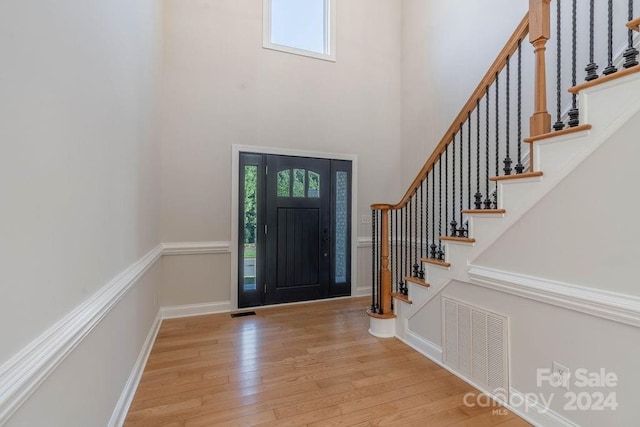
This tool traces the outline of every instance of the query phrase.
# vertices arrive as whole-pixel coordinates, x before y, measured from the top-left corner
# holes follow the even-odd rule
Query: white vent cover
[[[442,297],[443,305],[443,323],[444,331],[443,356],[445,364],[489,391],[508,399],[509,387],[508,318],[488,311],[453,299],[449,297]]]

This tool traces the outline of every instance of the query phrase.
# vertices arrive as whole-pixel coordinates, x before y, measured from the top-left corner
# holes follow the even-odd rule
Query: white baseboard
[[[119,427],[123,425],[141,378],[162,322],[161,312],[159,311],[150,329],[146,339],[142,347],[119,399],[115,407],[108,425],[110,427]]]
[[[356,289],[355,297],[370,296],[371,294],[371,286],[369,285],[370,286],[358,287]]]
[[[576,424],[573,423],[550,409],[543,407],[537,402],[532,401],[524,394],[512,388],[510,390],[510,403],[488,391],[464,375],[449,366],[444,364],[442,357],[443,352],[441,347],[424,338],[412,331],[407,330],[404,339],[397,335],[397,338],[432,361],[494,400],[509,410],[535,426],[556,427],[576,427]]]
[[[442,356],[443,352],[441,347],[431,342],[420,336],[414,332],[407,330],[405,333],[405,338],[400,340],[431,360],[441,365],[442,365]]]
[[[214,302],[197,304],[193,304],[177,306],[162,307],[160,311],[162,319],[167,319],[187,317],[211,314],[231,312],[231,301],[223,301],[221,302]]]
[[[0,425],[5,424],[13,414],[37,389],[100,322],[154,264],[162,256],[163,247],[159,244],[139,260],[134,263],[35,339],[10,359],[0,366]]]

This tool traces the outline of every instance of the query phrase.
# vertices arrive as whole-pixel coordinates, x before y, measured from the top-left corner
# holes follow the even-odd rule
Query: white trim
[[[510,399],[513,403],[515,395],[520,399],[527,400],[529,406],[533,411],[522,410],[522,408],[513,406],[470,379],[449,366],[444,364],[442,357],[443,352],[441,347],[434,343],[427,340],[414,332],[407,330],[405,338],[395,335],[398,339],[455,376],[466,382],[478,390],[520,417],[536,426],[561,426],[574,427],[576,425],[550,409],[542,407],[531,400],[527,399],[525,395],[510,387]]]
[[[472,266],[468,272],[471,283],[487,288],[584,313],[640,328],[640,298],[630,295],[601,290],[592,288],[498,270],[475,266]]]
[[[132,369],[131,373],[117,402],[108,425],[110,427],[117,427],[123,425],[139,384],[141,378],[148,359],[154,344],[162,322],[160,310],[156,316],[145,341],[141,349],[138,357]]]
[[[0,425],[4,424],[9,418],[31,395],[38,387],[96,326],[154,264],[161,257],[163,250],[159,244],[139,260],[118,275],[89,298],[39,336],[0,367]]]
[[[203,254],[231,253],[231,242],[227,241],[213,241],[211,242],[187,242],[165,243],[162,244],[163,250],[163,255],[180,255]]]
[[[357,248],[368,248],[372,247],[372,239],[369,237],[359,237],[358,239]]]
[[[325,9],[324,14],[325,26],[324,30],[326,35],[323,48],[326,53],[315,52],[284,45],[276,44],[271,42],[271,0],[263,0],[263,48],[323,60],[332,62],[336,62],[336,47],[337,23],[336,0],[324,0]]]
[[[346,154],[266,147],[232,144],[231,195],[231,239],[230,243],[231,253],[231,277],[230,282],[231,310],[238,310],[238,286],[237,282],[238,260],[238,219],[239,175],[239,156],[241,152],[317,158],[350,161],[352,166],[351,177],[351,249],[351,296],[358,295],[358,257],[357,250],[352,250],[359,247],[358,230],[358,156],[354,154]]]
[[[441,347],[424,338],[407,328],[404,338],[397,337],[406,344],[433,361],[435,361],[439,364],[443,365],[443,351]]]
[[[160,312],[162,319],[169,319],[195,316],[222,313],[226,313],[231,311],[231,305],[230,301],[224,301],[220,302],[216,302],[193,304],[177,306],[160,307]]]

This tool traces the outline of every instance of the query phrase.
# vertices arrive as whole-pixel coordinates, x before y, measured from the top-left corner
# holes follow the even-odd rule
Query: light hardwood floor
[[[463,404],[463,396],[475,389],[396,339],[378,339],[368,334],[367,298],[355,298],[256,310],[257,316],[231,318],[228,313],[164,321],[152,351],[126,421],[125,426],[220,426],[227,425],[308,426],[424,425],[514,426],[529,425],[523,420],[499,407],[468,407]],[[501,415],[492,412],[500,408]]]

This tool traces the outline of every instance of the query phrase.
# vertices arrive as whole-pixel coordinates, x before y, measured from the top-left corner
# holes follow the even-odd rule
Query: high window
[[[263,47],[325,60],[335,61],[335,0],[263,0],[264,4],[263,25],[264,32],[263,37]]]

